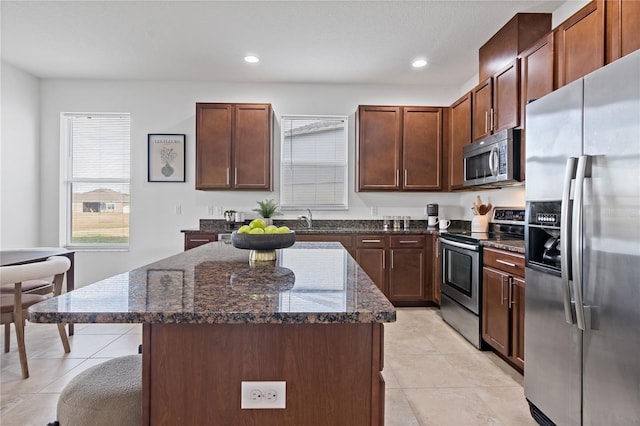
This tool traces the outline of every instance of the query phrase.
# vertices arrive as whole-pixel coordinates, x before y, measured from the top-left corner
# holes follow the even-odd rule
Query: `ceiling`
[[[471,1],[102,1],[19,1],[2,0],[1,5],[1,56],[3,60],[38,77],[48,79],[114,79],[291,83],[388,84],[460,86],[476,74],[478,67],[478,49],[517,12],[552,12],[565,1]],[[423,69],[412,69],[411,61],[422,56],[430,63]],[[249,65],[242,58],[249,53],[260,56],[261,62]]]

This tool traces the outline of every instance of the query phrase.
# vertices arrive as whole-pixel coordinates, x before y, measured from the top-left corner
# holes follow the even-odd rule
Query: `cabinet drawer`
[[[422,235],[398,235],[389,237],[390,247],[393,248],[425,248],[425,237]]]
[[[485,247],[483,250],[483,262],[485,266],[489,266],[516,276],[524,277],[525,274],[524,269],[524,256],[521,254]]]
[[[357,235],[356,238],[356,246],[360,248],[385,248],[385,236],[381,235]]]
[[[210,233],[194,232],[186,232],[184,238],[184,250],[188,250],[211,242],[217,241],[217,234]]]

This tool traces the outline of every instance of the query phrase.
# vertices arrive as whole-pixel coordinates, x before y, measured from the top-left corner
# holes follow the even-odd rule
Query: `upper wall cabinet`
[[[271,135],[272,109],[270,104],[244,104],[196,103],[196,189],[207,190],[227,190],[231,189],[264,190],[272,190],[271,167],[272,140]]]
[[[443,113],[442,108],[434,107],[366,106],[359,106],[357,118],[357,191],[398,191],[403,190],[426,191],[438,191],[442,189],[442,139]]]
[[[605,0],[594,0],[588,4],[561,24],[555,30],[555,62],[557,86],[561,87],[605,65]]]
[[[521,126],[525,128],[525,115],[526,105],[530,102],[539,98],[551,92],[555,89],[554,75],[554,50],[553,37],[554,33],[550,32],[539,40],[539,41],[520,55],[521,75],[521,88],[520,92],[521,108]]]
[[[472,120],[471,116],[472,98],[471,92],[469,92],[451,105],[450,110],[450,119],[449,166],[449,186],[451,190],[463,189],[463,180],[464,176],[463,163],[463,147],[471,142],[471,128]]]
[[[518,127],[520,122],[519,88],[520,80],[519,61],[516,59],[509,64],[482,82],[472,90],[473,100],[472,109],[473,141],[477,141],[489,135],[504,129]]]
[[[479,81],[484,81],[495,74],[506,66],[514,61],[517,56],[551,30],[551,14],[541,13],[518,13],[506,24],[488,41],[479,49]]]
[[[617,59],[634,51],[640,49],[640,1],[630,0],[608,0],[606,3],[606,63],[610,63]]]

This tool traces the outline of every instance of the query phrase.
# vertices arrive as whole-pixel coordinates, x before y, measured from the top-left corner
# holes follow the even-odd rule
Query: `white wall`
[[[4,249],[22,247],[31,247],[40,245],[39,238],[39,219],[40,213],[39,190],[40,165],[39,156],[39,109],[40,101],[39,97],[40,83],[38,79],[2,61],[0,70],[1,78],[1,96],[0,191],[0,247]]]
[[[458,219],[471,219],[470,207],[475,197],[457,194],[423,193],[355,193],[355,112],[359,104],[406,105],[448,105],[457,98],[458,88],[399,86],[267,84],[235,84],[199,82],[70,81],[45,80],[42,84],[42,158],[59,158],[59,118],[61,112],[130,112],[132,120],[131,248],[130,252],[78,252],[77,257],[77,282],[80,286],[181,251],[183,246],[181,229],[198,228],[199,218],[223,218],[207,215],[207,205],[246,212],[251,218],[257,200],[269,198],[279,199],[279,117],[284,114],[329,114],[348,115],[350,128],[349,155],[349,210],[338,212],[314,211],[316,219],[347,218],[372,218],[371,207],[378,207],[377,219],[386,214],[410,215],[416,218],[424,218],[424,205],[433,202],[440,203],[442,216]],[[249,102],[272,103],[276,118],[274,145],[274,192],[198,191],[194,190],[195,148],[195,104],[199,102]],[[186,133],[187,149],[187,183],[147,183],[147,133]],[[41,204],[54,207],[41,220],[41,245],[56,245],[60,243],[58,227],[58,161],[44,161],[42,165],[41,185],[42,191]],[[484,202],[512,204],[520,199],[522,188],[493,191]],[[302,212],[290,212],[283,218],[294,218]],[[182,214],[175,214],[176,205],[181,205]]]

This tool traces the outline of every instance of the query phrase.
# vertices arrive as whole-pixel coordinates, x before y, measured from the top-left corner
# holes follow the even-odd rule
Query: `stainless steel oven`
[[[441,313],[444,320],[459,332],[477,348],[481,348],[480,323],[480,313],[481,299],[480,294],[481,252],[479,242],[473,243],[455,241],[441,236],[440,241],[442,266],[441,283]]]

